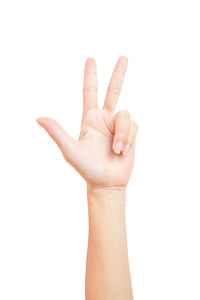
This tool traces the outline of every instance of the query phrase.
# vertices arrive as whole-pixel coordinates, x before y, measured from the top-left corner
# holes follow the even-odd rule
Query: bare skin
[[[116,64],[108,87],[103,109],[98,108],[97,97],[97,76],[96,63],[93,58],[88,58],[85,64],[84,75],[83,98],[83,114],[79,139],[76,140],[67,133],[58,122],[50,118],[44,117],[37,119],[38,124],[42,126],[58,145],[66,161],[74,167],[87,182],[87,190],[89,221],[89,230],[88,249],[86,269],[86,300],[133,300],[128,261],[128,255],[126,238],[125,211],[126,187],[129,181],[134,162],[135,148],[135,140],[138,128],[136,122],[131,120],[130,113],[125,110],[122,110],[115,114],[114,113],[128,64],[127,58],[123,56],[118,59]]]

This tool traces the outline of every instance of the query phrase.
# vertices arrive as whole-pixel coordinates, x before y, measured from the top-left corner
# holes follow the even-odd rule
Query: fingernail
[[[126,145],[123,152],[124,155],[127,155],[130,148],[130,144],[126,144]]]
[[[116,154],[120,154],[121,150],[122,152],[123,146],[123,142],[122,141],[118,141],[116,144],[115,149],[114,150]]]

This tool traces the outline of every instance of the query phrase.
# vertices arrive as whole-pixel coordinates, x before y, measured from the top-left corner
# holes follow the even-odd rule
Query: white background
[[[135,300],[179,300],[200,300],[200,243],[199,239],[200,221],[200,108],[200,16],[199,1],[170,0],[102,1],[52,1],[48,0],[21,1],[0,0],[0,9],[0,153],[0,300],[84,299],[84,280],[88,225],[87,221],[86,184],[76,171],[66,163],[60,151],[43,129],[35,122],[35,118],[45,116],[56,118],[73,137],[78,137],[82,110],[82,93],[83,69],[86,58],[90,56],[96,58],[99,81],[99,104],[102,105],[114,64],[120,55],[127,55],[129,64],[117,110],[123,108],[129,110],[139,126],[137,141],[135,168],[128,187],[127,212],[127,224],[130,264]]]

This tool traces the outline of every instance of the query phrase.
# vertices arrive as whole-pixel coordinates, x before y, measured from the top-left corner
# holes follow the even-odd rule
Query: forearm
[[[97,93],[97,72],[96,63],[93,58],[88,58],[85,64],[84,73],[83,96],[83,110],[80,134],[77,140],[70,136],[58,122],[53,119],[44,117],[36,120],[42,126],[57,144],[67,162],[73,166],[88,183],[89,240],[88,241],[88,250],[86,272],[86,300],[133,300],[129,268],[126,236],[125,213],[125,188],[116,188],[116,186],[125,187],[129,181],[134,163],[135,151],[135,140],[138,128],[136,122],[132,120],[129,112],[123,109],[115,113],[115,109],[122,86],[128,63],[127,57],[120,56],[114,68],[107,90],[105,101],[102,109],[98,108]],[[102,186],[109,185],[114,188],[90,188],[93,185]]]
[[[88,249],[86,271],[86,300],[133,300],[131,283],[128,260],[128,256],[126,236],[125,213],[125,203],[126,191],[122,188],[93,189],[88,186],[88,202],[89,224],[89,232]]]

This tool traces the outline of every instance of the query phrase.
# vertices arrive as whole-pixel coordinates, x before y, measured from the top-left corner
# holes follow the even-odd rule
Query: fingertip
[[[43,118],[38,117],[40,118],[36,118],[35,120],[40,126],[41,124],[41,119]]]
[[[117,153],[115,147],[116,144],[115,137],[112,144],[112,149],[115,154],[118,154],[120,153]]]
[[[88,73],[92,72],[96,72],[96,62],[94,58],[93,57],[89,57],[86,59],[85,66],[85,72]]]
[[[124,61],[124,62],[128,63],[128,57],[126,56],[121,56],[118,58]]]
[[[38,117],[40,118],[36,118],[36,122],[42,127],[46,129],[52,127],[54,127],[58,125],[58,122],[51,118],[47,117]]]
[[[45,117],[38,117],[40,118],[36,118],[35,120],[38,124],[42,126],[45,122],[46,119],[49,119]]]
[[[86,62],[93,61],[91,62],[95,62],[95,61],[94,57],[88,57],[86,60]]]
[[[116,141],[113,143],[113,150],[115,153],[115,154],[119,155],[123,149],[124,146],[122,141],[120,140]]]
[[[128,60],[126,56],[120,56],[117,62],[115,67],[115,71],[120,72],[123,74],[125,74],[127,68],[128,62]]]
[[[124,148],[123,151],[123,155],[126,155],[124,156],[128,155],[129,151],[130,151],[131,145],[127,143]]]

